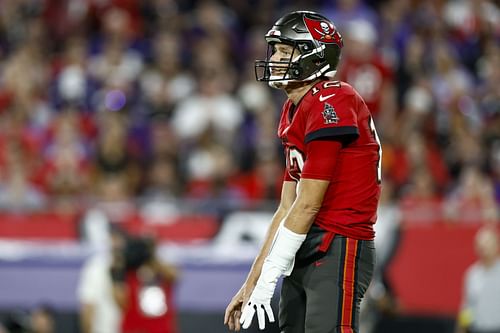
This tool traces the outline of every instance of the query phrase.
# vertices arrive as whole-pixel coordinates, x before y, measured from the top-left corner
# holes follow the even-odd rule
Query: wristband
[[[276,267],[285,275],[289,276],[292,270],[296,253],[306,238],[306,234],[298,234],[285,227],[283,223],[278,228],[275,238],[268,255],[265,261],[269,261],[272,265]]]

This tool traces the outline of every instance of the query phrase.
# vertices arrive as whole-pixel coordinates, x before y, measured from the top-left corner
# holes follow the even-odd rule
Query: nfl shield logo
[[[339,118],[336,113],[334,107],[327,103],[326,102],[324,106],[324,110],[322,113],[323,117],[325,121],[325,124],[337,124],[339,120]]]

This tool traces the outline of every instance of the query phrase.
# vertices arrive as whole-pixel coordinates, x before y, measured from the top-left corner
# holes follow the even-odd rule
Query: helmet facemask
[[[300,75],[301,69],[298,60],[302,56],[295,51],[300,49],[295,44],[285,43],[282,44],[291,45],[293,49],[288,60],[282,60],[272,61],[271,58],[274,53],[275,45],[283,42],[277,42],[273,41],[268,43],[267,55],[266,60],[257,60],[255,63],[255,74],[258,81],[268,82],[271,87],[280,88],[285,86],[292,82],[296,82]],[[278,72],[274,74],[273,72]]]
[[[255,73],[257,81],[268,82],[271,87],[278,88],[282,88],[291,83],[307,83],[314,80],[319,77],[324,76],[334,76],[336,71],[331,68],[325,58],[325,47],[323,44],[319,45],[314,45],[310,42],[296,41],[293,42],[269,41],[266,60],[259,60],[255,61]],[[293,46],[292,52],[288,60],[270,61],[276,43],[280,43]],[[273,69],[278,70],[279,74],[273,74]]]

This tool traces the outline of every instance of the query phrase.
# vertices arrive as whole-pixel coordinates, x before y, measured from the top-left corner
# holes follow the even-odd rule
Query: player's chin
[[[311,81],[297,81],[291,80],[291,82],[290,80],[286,86],[287,89],[291,89],[291,90],[300,88],[305,86],[311,83]]]
[[[274,78],[272,77],[268,84],[270,87],[278,89],[283,89],[287,88],[289,81],[287,80],[283,80],[276,78]]]

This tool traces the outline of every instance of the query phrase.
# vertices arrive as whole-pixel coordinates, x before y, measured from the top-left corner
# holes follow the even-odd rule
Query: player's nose
[[[282,56],[281,55],[279,51],[277,51],[273,53],[270,58],[270,61],[279,61]]]

